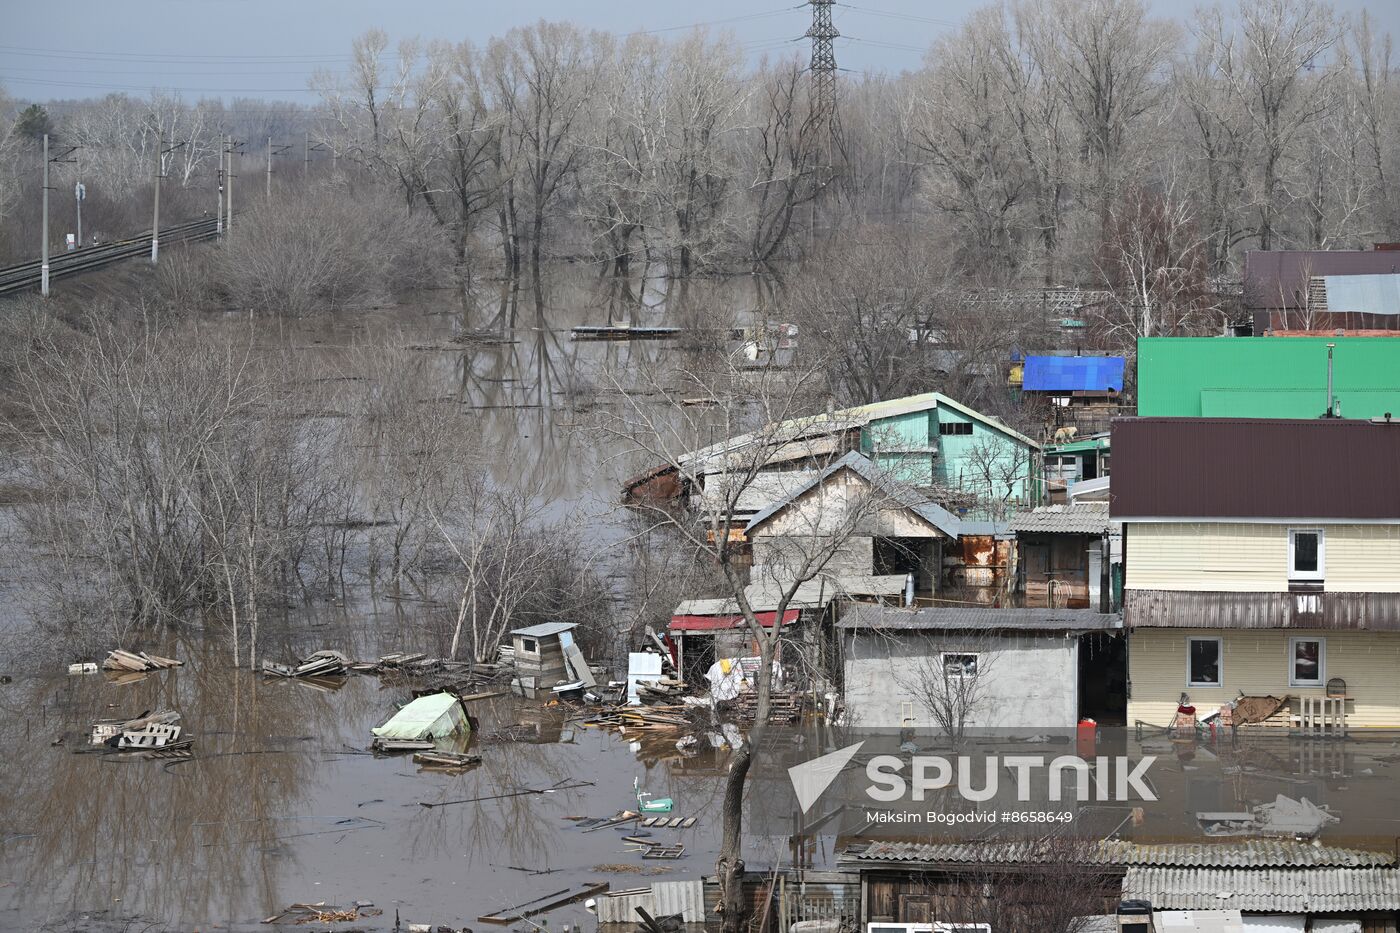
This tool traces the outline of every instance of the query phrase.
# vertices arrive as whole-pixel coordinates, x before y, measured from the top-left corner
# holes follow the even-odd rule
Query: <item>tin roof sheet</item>
[[[1243,291],[1246,306],[1252,309],[1290,309],[1306,307],[1307,290],[1310,279],[1315,276],[1343,276],[1400,273],[1400,252],[1367,250],[1292,250],[1270,251],[1251,250],[1246,252]]]
[[[1126,358],[1119,356],[1083,356],[1069,357],[1032,355],[1025,357],[1022,388],[1027,391],[1122,391]]]
[[[1157,909],[1218,909],[1224,907],[1253,912],[1315,913],[1341,911],[1392,911],[1400,908],[1400,870],[1393,868],[1266,868],[1130,867],[1123,880],[1123,899],[1148,899]]]
[[[1145,867],[1210,868],[1268,868],[1273,867],[1354,869],[1393,867],[1396,859],[1391,853],[1314,845],[1306,842],[1268,839],[1222,843],[1141,844],[1123,840],[1105,840],[1086,852],[1086,862]],[[856,863],[877,862],[962,863],[1011,863],[1048,857],[1063,858],[1063,849],[1015,843],[950,843],[878,842],[848,846],[840,858]]]
[[[1007,609],[967,607],[923,608],[916,609],[865,604],[852,604],[843,611],[837,626],[846,629],[868,629],[886,631],[951,630],[955,631],[986,630],[1054,632],[1104,631],[1120,628],[1122,623],[1120,616],[1083,610],[1026,608]]]
[[[1028,533],[1102,534],[1110,527],[1108,502],[1093,501],[1040,507],[1011,517],[1009,526],[1012,532]]]
[[[1400,519],[1400,484],[1394,483],[1394,465],[1400,462],[1400,420],[1390,424],[1340,419],[1294,419],[1124,418],[1113,422],[1112,517],[1119,519],[1171,518],[1192,519],[1269,518],[1287,520]]]
[[[576,627],[578,623],[569,623],[553,622],[551,623],[543,623],[520,629],[512,630],[510,634],[536,638],[559,634],[571,630]]]
[[[1326,292],[1327,312],[1355,312],[1388,315],[1400,315],[1400,274],[1371,274],[1365,275],[1323,276]]]

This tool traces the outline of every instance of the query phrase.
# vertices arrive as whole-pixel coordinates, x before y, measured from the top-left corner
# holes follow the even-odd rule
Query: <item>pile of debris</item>
[[[770,694],[768,723],[794,723],[801,717],[805,698],[803,694],[795,692],[779,692],[775,691]],[[740,718],[752,721],[757,715],[757,693],[753,691],[745,691],[740,693],[734,702],[734,709]]]
[[[376,917],[382,915],[382,911],[366,901],[361,901],[350,907],[343,907],[328,905],[324,902],[292,904],[280,913],[262,920],[263,924],[293,923],[297,924],[349,922],[366,917]]]
[[[425,771],[434,771],[451,774],[460,774],[479,764],[482,759],[480,755],[434,750],[427,750],[414,753],[412,760]]]
[[[262,661],[262,674],[269,676],[303,678],[342,678],[348,675],[352,662],[342,653],[331,650],[321,650],[310,655],[294,666],[280,664],[267,660]]]
[[[110,652],[102,665],[104,670],[122,672],[144,672],[174,668],[182,665],[183,661],[153,655],[143,652],[135,653],[117,649]]]
[[[666,706],[649,706],[644,708],[620,706],[601,711],[578,720],[583,726],[616,729],[624,733],[630,731],[670,731],[690,727],[693,723],[682,713],[687,707],[676,705]]]
[[[437,751],[440,741],[458,737],[464,742],[471,735],[472,727],[459,697],[451,692],[443,691],[417,697],[371,730],[373,736],[372,749],[378,752],[424,752]]]
[[[172,710],[162,710],[155,712],[148,711],[133,719],[107,719],[95,721],[90,729],[90,744],[125,751],[150,751],[154,750],[183,751],[192,747],[192,739],[181,740],[182,728],[179,724],[180,714]]]

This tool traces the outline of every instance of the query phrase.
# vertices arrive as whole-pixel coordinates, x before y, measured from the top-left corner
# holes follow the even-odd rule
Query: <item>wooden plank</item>
[[[500,925],[505,925],[585,899],[608,890],[609,882],[588,882],[577,888],[568,888],[545,895],[512,907],[503,908],[492,913],[478,917],[478,922]]]

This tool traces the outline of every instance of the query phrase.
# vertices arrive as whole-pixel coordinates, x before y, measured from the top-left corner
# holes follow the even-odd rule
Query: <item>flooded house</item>
[[[1093,494],[1099,487],[1106,488],[1111,468],[1111,432],[1105,431],[1100,433],[1076,437],[1072,440],[1044,445],[1042,456],[1042,474],[1044,487],[1044,501],[1053,504],[1096,498]]]
[[[516,687],[527,697],[548,696],[553,688],[561,684],[572,684],[592,677],[572,634],[578,623],[550,622],[510,631],[514,663]]]
[[[1216,711],[1244,713],[1243,698],[1267,698],[1267,721],[1296,731],[1317,733],[1400,726],[1400,687],[1393,670],[1400,643],[1400,490],[1395,478],[1400,458],[1400,421],[1325,419],[1138,418],[1115,422],[1117,459],[1111,517],[1122,523],[1126,564],[1123,613],[1129,640],[1131,696],[1128,719],[1166,727],[1180,715],[1205,719]]]
[[[1103,722],[1122,721],[1124,655],[1121,649],[1121,620],[1118,615],[1093,611],[949,606],[907,607],[854,604],[845,608],[836,624],[841,636],[844,700],[848,723],[859,728],[892,728],[941,731],[956,729],[1031,729],[1073,728],[1084,717]]]
[[[1109,611],[1116,607],[1113,595],[1114,565],[1121,565],[1121,537],[1117,524],[1110,519],[1108,502],[1091,501],[1039,507],[1012,517],[1008,527],[1015,533],[1018,551],[1016,588],[1025,606],[1055,608],[1091,608]]]
[[[980,413],[941,393],[932,392],[796,418],[766,426],[763,430],[730,438],[676,456],[672,462],[655,466],[624,485],[624,501],[664,498],[689,498],[696,506],[730,501],[723,493],[726,476],[744,473],[742,493],[752,486],[747,474],[821,470],[851,451],[860,452],[885,471],[915,488],[939,487],[1009,506],[1034,502],[1037,496],[1040,444],[993,417]]]

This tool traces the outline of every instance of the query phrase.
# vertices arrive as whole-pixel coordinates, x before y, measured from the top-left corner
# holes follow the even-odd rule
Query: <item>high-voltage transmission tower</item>
[[[836,63],[833,42],[840,34],[835,28],[832,18],[832,10],[835,0],[808,0],[812,10],[812,24],[805,35],[812,40],[811,68],[814,97],[814,116],[818,122],[830,124],[834,115],[836,91]]]

